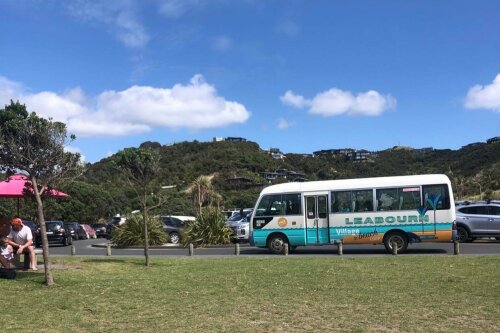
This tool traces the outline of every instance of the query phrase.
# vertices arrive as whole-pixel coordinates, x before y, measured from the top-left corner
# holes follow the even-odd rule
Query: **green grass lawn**
[[[153,259],[153,266],[145,269],[143,259],[57,257],[53,258],[56,287],[43,286],[44,272],[19,272],[17,280],[0,280],[1,295],[3,310],[0,315],[1,328],[6,331],[61,332],[356,332],[500,332],[500,257],[424,256],[353,258],[331,257],[327,258],[271,256],[267,258],[185,259]]]

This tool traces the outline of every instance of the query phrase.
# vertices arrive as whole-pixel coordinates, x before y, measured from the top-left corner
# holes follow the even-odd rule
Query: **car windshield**
[[[244,210],[243,215],[239,212],[233,214],[227,221],[228,222],[234,222],[239,221],[243,219],[245,219],[245,221],[249,221],[252,211],[245,211]]]
[[[239,213],[234,213],[228,220],[229,222],[233,222],[241,220],[245,215],[246,217],[246,215],[244,212],[243,216]]]
[[[60,229],[61,229],[61,224],[57,222],[46,222],[46,227],[47,231],[56,231]]]

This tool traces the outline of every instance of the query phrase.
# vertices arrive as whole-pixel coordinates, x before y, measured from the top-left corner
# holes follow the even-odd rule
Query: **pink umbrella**
[[[5,180],[0,183],[0,197],[9,198],[18,198],[17,207],[17,212],[19,217],[19,199],[26,196],[26,182],[30,182],[30,180],[27,176],[17,174],[9,177]],[[51,189],[48,193],[49,197],[62,198],[69,196],[65,193],[54,189]]]

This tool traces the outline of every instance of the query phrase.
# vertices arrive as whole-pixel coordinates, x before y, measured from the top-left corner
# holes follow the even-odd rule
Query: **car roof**
[[[500,207],[500,204],[498,203],[476,203],[472,204],[462,205],[456,206],[456,210],[468,207],[473,207],[490,206],[495,206]]]
[[[496,204],[500,204],[500,200],[492,200],[489,199],[485,200],[465,200],[455,201],[455,205],[458,206],[480,205]]]

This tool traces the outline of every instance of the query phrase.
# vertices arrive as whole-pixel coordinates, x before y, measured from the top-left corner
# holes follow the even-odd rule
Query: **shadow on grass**
[[[142,267],[146,267],[145,264],[145,259],[143,258],[122,258],[114,259],[110,258],[102,259],[97,258],[93,258],[91,259],[86,259],[82,260],[82,262],[91,263],[119,263],[123,264],[125,263],[129,265]],[[150,258],[151,266],[155,266],[154,260],[155,259]]]
[[[43,280],[42,282],[46,281],[45,280],[45,272],[43,268],[37,271],[33,271],[20,269],[16,269],[16,275],[15,279],[1,279],[4,280],[9,280],[13,281],[20,280],[25,280],[37,283],[38,284],[41,282],[36,279],[42,278]]]

